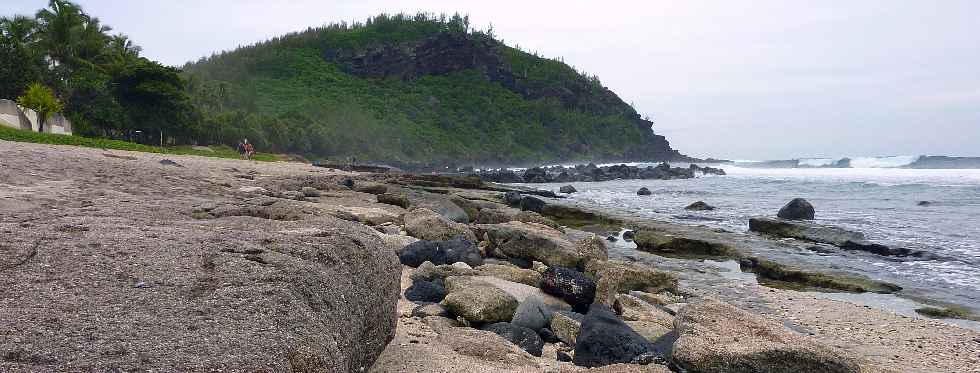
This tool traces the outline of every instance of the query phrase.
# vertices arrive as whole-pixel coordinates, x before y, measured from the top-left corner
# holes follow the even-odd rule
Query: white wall
[[[32,110],[21,107],[11,100],[0,99],[0,125],[27,130],[37,131],[39,122],[36,113]],[[50,133],[72,135],[72,130],[71,122],[60,113],[54,113],[45,123],[44,133]]]

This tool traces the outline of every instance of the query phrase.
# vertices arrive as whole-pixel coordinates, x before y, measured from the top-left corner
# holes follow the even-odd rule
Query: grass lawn
[[[167,154],[192,155],[210,157],[238,159],[239,155],[236,150],[224,145],[210,146],[211,151],[195,149],[190,146],[167,147],[163,148],[123,141],[98,138],[41,133],[10,128],[5,126],[0,126],[0,140],[47,144],[81,146],[85,147]],[[279,157],[273,154],[265,153],[257,153],[253,156],[253,160],[262,161],[280,161]]]

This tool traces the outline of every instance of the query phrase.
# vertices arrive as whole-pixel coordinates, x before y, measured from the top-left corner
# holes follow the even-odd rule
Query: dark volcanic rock
[[[571,269],[559,267],[550,267],[544,273],[542,277],[541,288],[544,292],[560,297],[570,304],[576,310],[585,311],[594,300],[596,292],[596,285],[594,281],[583,273]]]
[[[591,306],[588,313],[585,317],[576,343],[573,361],[575,365],[587,367],[599,367],[619,363],[630,363],[636,360],[637,358],[655,351],[653,344],[632,329],[621,320],[610,307],[597,304]]]
[[[521,198],[520,205],[521,210],[527,211],[531,211],[535,212],[540,213],[544,210],[546,203],[542,200],[538,198],[530,196],[525,196]]]
[[[716,208],[702,201],[697,201],[685,207],[686,210],[695,211],[708,211],[713,210]]]
[[[523,196],[519,193],[514,191],[510,191],[505,193],[503,198],[505,203],[510,206],[516,207],[520,205]]]
[[[645,187],[641,187],[637,192],[637,195],[641,196],[645,196],[652,195],[652,193],[649,189]]]
[[[444,241],[433,241],[423,240],[412,243],[403,248],[399,254],[399,259],[402,264],[412,267],[417,267],[427,260],[436,265],[447,264],[452,264],[458,262],[464,262],[472,267],[476,267],[483,264],[483,259],[477,246],[472,242],[460,237]]]
[[[349,189],[353,189],[355,184],[354,180],[350,178],[344,178],[338,182],[339,185],[347,187]]]
[[[481,329],[492,332],[501,336],[505,339],[515,344],[532,355],[537,356],[541,356],[544,343],[538,334],[533,330],[506,322],[499,322],[485,326]]]
[[[423,302],[436,303],[442,301],[445,297],[447,293],[443,284],[439,280],[435,281],[415,281],[409,288],[405,290],[405,298],[414,302]]]
[[[570,185],[566,185],[561,187],[560,187],[559,191],[562,193],[568,194],[575,193],[577,192],[576,188],[573,187],[575,186]]]
[[[635,231],[630,230],[626,230],[628,231],[623,232],[622,236],[624,240],[629,241],[633,240],[635,236]]]
[[[585,182],[604,181],[620,179],[657,179],[664,180],[693,178],[699,174],[712,175],[725,175],[725,170],[708,167],[702,167],[692,164],[686,168],[671,167],[667,162],[654,167],[641,168],[622,164],[599,167],[593,164],[570,167],[559,166],[545,167],[534,167],[520,173],[490,170],[481,172],[476,175],[485,181],[511,183],[548,183]]]
[[[806,200],[802,198],[795,198],[780,209],[777,215],[779,218],[791,220],[813,220],[815,216],[814,207]]]

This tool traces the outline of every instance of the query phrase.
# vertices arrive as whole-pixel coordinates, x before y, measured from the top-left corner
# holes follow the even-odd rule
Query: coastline
[[[144,342],[151,337],[143,323],[165,320],[174,331],[155,329],[153,336],[182,349],[199,344],[200,329],[188,329],[182,307],[176,311],[164,306],[171,295],[193,307],[201,298],[179,298],[182,291],[192,289],[195,276],[181,277],[183,266],[198,266],[209,246],[224,242],[247,248],[284,237],[303,240],[332,235],[358,241],[388,260],[414,238],[404,235],[406,208],[378,202],[378,188],[396,190],[423,201],[442,201],[456,196],[462,210],[469,209],[468,203],[498,205],[506,186],[475,189],[465,180],[341,172],[294,163],[266,163],[113,151],[136,159],[107,158],[100,149],[0,142],[4,180],[0,208],[8,218],[0,222],[5,232],[15,238],[4,245],[20,247],[40,232],[60,227],[55,241],[10,270],[2,299],[3,309],[19,316],[2,321],[0,369],[35,371],[112,367],[121,369],[152,366],[185,357],[191,365],[181,365],[186,371],[205,370],[227,363],[232,354],[252,354],[253,359],[232,359],[234,368],[276,370],[288,344],[275,338],[257,346],[235,344],[211,358],[198,360],[170,349],[155,350]],[[980,332],[938,321],[902,315],[846,301],[824,299],[812,293],[764,286],[730,276],[723,268],[700,259],[670,258],[611,244],[608,257],[677,275],[681,291],[693,301],[702,297],[718,298],[826,345],[852,353],[884,371],[971,372],[980,364]],[[412,314],[416,306],[403,295],[412,284],[411,268],[399,265],[379,277],[400,285],[397,303],[390,293],[378,300],[380,308],[363,307],[357,315],[392,322],[392,328],[382,328],[387,348],[357,353],[378,359],[371,372],[521,371],[586,371],[554,359],[555,344],[546,344],[544,357],[535,357],[479,329],[440,327]],[[112,314],[121,321],[147,313],[122,325],[138,325],[125,333],[81,317],[68,325],[45,325],[38,330],[87,330],[100,342],[115,336],[129,344],[113,356],[104,353],[111,345],[98,342],[85,349],[80,339],[66,344],[56,334],[34,333],[28,298],[21,297],[50,281],[75,284],[72,296],[47,299],[57,305],[48,317],[64,317],[74,307],[93,301],[85,292],[124,288],[158,295],[141,295],[142,304],[128,298],[100,298],[100,311],[122,306],[130,307]],[[664,222],[641,221],[626,215],[585,214],[579,209],[557,209],[550,218],[569,226],[563,235],[571,240],[587,236],[594,228],[619,230],[622,226],[662,231],[696,239],[722,242],[753,254],[759,238]],[[56,249],[125,268],[133,276],[116,280],[110,264],[103,275],[67,270],[78,261],[60,260]],[[218,251],[218,269],[231,262],[254,271],[276,262],[279,255],[268,251],[253,254]],[[215,313],[206,325],[222,333],[233,327],[251,328],[247,323],[230,323],[236,316]],[[229,291],[242,284],[220,282],[204,290],[205,298]],[[285,330],[304,326],[292,318],[276,325],[259,322],[253,327]],[[490,354],[479,354],[458,348],[460,342],[493,348]],[[363,274],[343,270],[338,278],[355,283],[364,279]],[[310,185],[318,191],[305,198],[288,193]],[[113,244],[85,249],[74,247],[90,240]],[[144,243],[176,241],[164,252]],[[267,296],[258,292],[239,297],[247,304]],[[67,365],[69,355],[83,358],[86,365]],[[128,258],[153,257],[166,252],[167,262]],[[231,215],[216,214],[225,205],[237,206]],[[342,294],[367,294],[378,289],[367,287]],[[336,186],[346,178],[353,179],[354,189]],[[279,216],[264,208],[284,205]],[[546,199],[548,206],[561,206],[565,201]],[[160,165],[164,157],[181,167]],[[29,355],[12,355],[10,351],[26,351]],[[110,223],[122,226],[118,230],[108,229]]]

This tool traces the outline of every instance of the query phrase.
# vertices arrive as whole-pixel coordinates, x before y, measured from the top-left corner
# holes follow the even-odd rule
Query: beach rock
[[[777,216],[780,218],[790,220],[813,220],[815,216],[814,207],[806,200],[802,198],[795,198],[788,203],[778,211]]]
[[[824,243],[837,246],[843,246],[846,242],[851,241],[857,242],[865,239],[864,234],[837,227],[820,225],[816,223],[767,218],[763,217],[755,217],[749,219],[749,230],[774,236],[797,239],[820,243]]]
[[[566,268],[558,267],[550,267],[543,275],[541,283],[541,290],[547,293],[560,297],[572,306],[574,310],[587,310],[589,305],[593,303],[596,293],[596,286],[594,281],[581,272]]]
[[[388,189],[386,185],[378,183],[365,181],[359,181],[352,189],[358,192],[379,195],[387,193]]]
[[[414,281],[412,285],[407,289],[405,291],[404,295],[407,300],[415,302],[421,302],[434,303],[442,301],[446,295],[446,288],[438,281]]]
[[[584,315],[569,311],[556,311],[552,316],[550,324],[550,328],[557,338],[570,346],[575,346],[581,329],[581,324],[584,319]]]
[[[538,198],[530,196],[523,196],[520,202],[520,206],[521,210],[527,211],[531,211],[539,213],[543,211],[546,204],[544,201]]]
[[[934,203],[930,201],[919,201],[915,204],[918,206],[930,206]]]
[[[517,207],[520,205],[523,196],[518,192],[512,191],[508,191],[503,196],[503,200],[508,206]]]
[[[534,356],[541,356],[544,343],[537,333],[530,329],[510,323],[504,322],[499,322],[484,326],[482,330],[490,331],[515,344],[525,351]]]
[[[429,317],[448,317],[449,313],[447,309],[439,304],[433,303],[429,304],[421,305],[413,309],[411,316],[414,317],[424,318]]]
[[[694,211],[708,211],[715,210],[715,207],[712,206],[702,201],[697,201],[685,207],[685,210]]]
[[[362,207],[335,205],[328,208],[327,213],[344,220],[355,221],[371,225],[379,225],[387,223],[402,224],[402,216],[387,209],[375,207]]]
[[[652,193],[649,189],[645,187],[641,187],[637,192],[637,195],[642,196],[647,196],[652,195]]]
[[[167,159],[163,159],[158,162],[162,165],[167,166],[184,167],[172,160]]]
[[[547,326],[538,330],[538,334],[545,343],[559,343],[560,341],[556,335]]]
[[[640,356],[654,351],[653,344],[632,329],[615,315],[612,309],[608,306],[596,304],[591,306],[582,323],[580,332],[576,342],[573,363],[580,366],[589,367],[597,367],[620,363],[632,363]]]
[[[635,231],[629,230],[627,230],[623,232],[622,236],[625,241],[630,241],[634,240],[635,236]]]
[[[319,190],[315,188],[311,187],[304,187],[301,189],[301,193],[306,197],[319,197],[321,194]]]
[[[658,254],[671,256],[694,257],[738,257],[739,253],[734,249],[723,243],[680,236],[670,233],[649,229],[644,229],[637,232],[634,238],[638,250],[649,252],[654,254]]]
[[[532,267],[531,269],[539,273],[544,273],[548,268],[548,266],[541,262],[537,261],[532,261]]]
[[[499,224],[482,224],[475,227],[481,236],[486,235],[490,242],[490,249],[494,255],[510,258],[519,258],[531,261],[539,261],[549,266],[561,266],[575,268],[583,259],[577,251],[573,243],[564,238],[561,232],[549,227],[535,223],[510,222]]]
[[[288,199],[292,200],[301,201],[305,200],[305,196],[306,197],[304,193],[300,191],[284,191],[279,194],[280,199],[281,198]]]
[[[660,340],[669,334],[673,331],[673,327],[666,327],[659,323],[646,321],[624,321],[625,324],[638,334],[645,338],[648,341],[656,346],[659,340]]]
[[[459,223],[469,223],[471,219],[470,215],[463,209],[452,201],[451,198],[436,194],[428,193],[408,193],[407,197],[411,206],[411,210],[423,208],[433,211],[437,213],[449,221]]]
[[[266,189],[262,187],[254,186],[245,186],[247,187],[242,187],[238,189],[239,192],[249,194],[256,194],[266,196],[272,196],[273,193]]]
[[[648,303],[636,297],[625,294],[617,294],[614,309],[621,317],[625,321],[636,321],[653,323],[669,330],[673,328],[674,316],[663,309]]]
[[[575,249],[581,258],[584,264],[590,260],[597,260],[604,261],[608,259],[608,249],[603,239],[596,235],[592,234],[576,243]]]
[[[387,204],[401,207],[407,209],[410,207],[410,203],[408,199],[404,194],[390,193],[381,193],[376,196],[377,203]]]
[[[476,270],[461,268],[454,265],[435,265],[430,261],[425,261],[410,273],[410,277],[412,280],[423,281],[432,281],[438,279],[444,279],[451,276],[474,276],[479,274]]]
[[[679,312],[675,323],[678,336],[672,350],[673,359],[685,370],[701,372],[732,372],[736,373],[763,372],[785,373],[796,372],[841,372],[854,373],[861,372],[860,360],[842,351],[830,348],[792,331],[780,324],[714,299],[703,299],[684,308]]]
[[[435,265],[450,264],[458,262],[463,262],[471,266],[478,266],[483,264],[483,259],[477,247],[473,242],[460,237],[442,241],[421,240],[408,245],[399,252],[399,259],[402,264],[412,267],[418,267],[424,262],[428,261]]]
[[[546,293],[536,287],[488,276],[452,276],[445,279],[447,291],[451,292],[455,289],[461,289],[467,286],[488,286],[497,288],[511,295],[520,303],[531,297],[535,296],[541,298],[545,305],[557,310],[570,310],[571,306],[562,299]]]
[[[538,213],[531,211],[522,211],[511,209],[480,209],[475,216],[474,221],[480,224],[497,224],[515,221],[521,222],[542,224],[556,229],[560,227],[557,223],[545,217]]]
[[[412,236],[424,240],[450,240],[454,238],[461,237],[471,242],[476,242],[477,240],[474,234],[466,225],[450,221],[445,218],[441,215],[429,209],[423,208],[416,208],[406,213],[403,218],[405,223],[405,230]]]
[[[484,264],[475,269],[480,275],[496,277],[505,280],[524,284],[536,287],[540,286],[542,274],[530,269],[525,269],[512,266],[488,264]]]
[[[535,362],[534,357],[515,344],[495,333],[483,330],[468,328],[448,328],[436,338],[438,343],[451,347],[451,354],[456,354],[488,363],[483,366],[524,367],[530,371],[530,367],[538,366]],[[439,370],[444,372],[456,371],[459,367],[455,369]]]
[[[525,182],[532,183],[540,183],[547,182],[548,178],[547,171],[539,167],[530,168],[525,171],[523,177]]]
[[[444,305],[454,314],[462,317],[471,323],[479,324],[511,321],[518,304],[517,299],[499,288],[479,283],[469,283],[471,284],[451,286],[451,292],[445,297]]]
[[[663,365],[649,363],[645,365],[631,364],[614,364],[606,366],[594,368],[583,368],[564,370],[560,371],[563,373],[671,373],[672,371]]]
[[[571,185],[567,185],[560,187],[559,192],[567,194],[576,193],[577,191],[575,187]]]
[[[671,273],[620,261],[591,261],[585,268],[587,274],[596,279],[596,296],[594,302],[610,306],[614,304],[617,294],[638,290],[653,293],[664,291],[674,291],[677,287],[677,278]]]
[[[535,331],[539,331],[543,328],[549,325],[553,314],[556,310],[544,303],[540,297],[536,296],[530,296],[518,305],[511,322],[515,324]]]
[[[343,186],[349,189],[353,189],[355,185],[355,184],[354,180],[348,177],[346,177],[338,181],[338,185]]]

